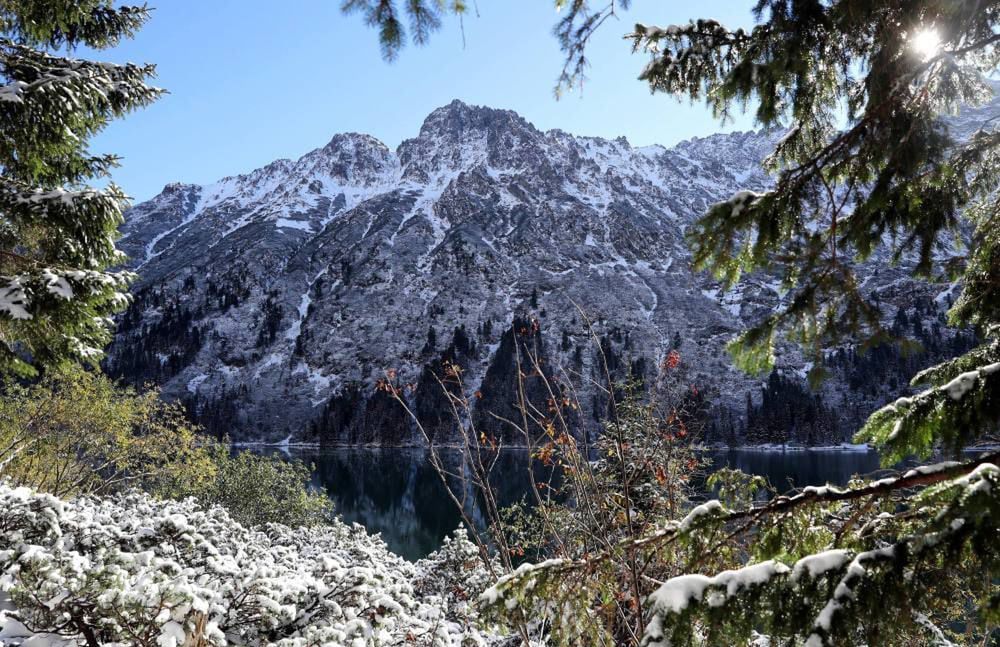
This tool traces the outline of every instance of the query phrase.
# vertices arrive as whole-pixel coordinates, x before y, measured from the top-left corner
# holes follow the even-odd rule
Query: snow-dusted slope
[[[111,355],[111,368],[134,379],[160,380],[167,394],[187,398],[202,416],[226,419],[236,437],[309,439],[308,423],[324,418],[323,441],[412,443],[418,436],[391,406],[372,395],[371,386],[388,369],[398,369],[401,383],[418,383],[425,365],[438,358],[461,326],[474,347],[461,354],[467,391],[505,393],[501,380],[502,338],[515,315],[538,319],[549,369],[596,375],[596,355],[584,314],[626,365],[651,374],[679,334],[681,351],[701,381],[715,384],[721,404],[739,407],[756,382],[732,370],[722,345],[739,329],[769,310],[778,296],[769,281],[751,282],[734,295],[722,295],[709,278],[692,274],[683,232],[708,206],[740,189],[764,189],[769,181],[759,166],[778,133],[735,133],[690,140],[672,148],[634,148],[623,138],[611,140],[540,131],[513,112],[465,105],[456,101],[429,114],[418,135],[392,151],[369,135],[343,134],[297,161],[279,160],[258,170],[206,186],[171,184],[157,197],[129,211],[122,244],[141,275],[136,308],[127,316]],[[900,278],[892,271],[882,274],[880,286]],[[584,387],[581,400],[590,409],[593,394]],[[434,400],[424,387],[411,395]],[[434,328],[435,348],[428,347],[429,328]]]

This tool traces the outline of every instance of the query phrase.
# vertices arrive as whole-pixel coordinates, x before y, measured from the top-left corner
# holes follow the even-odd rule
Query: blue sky
[[[590,79],[583,90],[555,100],[552,90],[563,60],[550,30],[558,17],[551,0],[478,0],[479,16],[470,15],[464,20],[465,46],[457,19],[449,19],[426,47],[408,46],[392,65],[381,60],[376,35],[358,15],[341,15],[338,0],[152,0],[153,17],[136,38],[95,56],[117,62],[148,62],[158,64],[157,84],[171,92],[155,104],[114,123],[92,142],[94,152],[113,152],[124,158],[113,179],[138,200],[149,199],[170,181],[202,183],[251,170],[280,157],[295,158],[326,143],[337,132],[355,131],[371,134],[392,147],[415,135],[428,112],[457,98],[468,103],[515,110],[540,129],[560,128],[575,134],[615,137],[624,134],[633,145],[670,144],[695,136],[754,127],[748,116],[722,127],[703,106],[652,94],[636,78],[647,57],[631,54],[629,43],[620,38],[637,21],[656,24],[683,22],[695,17],[713,17],[735,27],[751,25],[750,0],[701,0],[697,3],[655,0],[635,0],[630,11],[605,24],[592,45]]]

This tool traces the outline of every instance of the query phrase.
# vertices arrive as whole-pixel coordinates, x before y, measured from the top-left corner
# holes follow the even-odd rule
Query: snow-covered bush
[[[501,578],[481,595],[479,609],[483,617],[512,625],[529,618],[549,623],[549,645],[632,644],[642,647],[695,647],[760,644],[762,631],[774,646],[829,647],[844,645],[994,645],[1000,614],[1000,536],[995,529],[1000,513],[1000,451],[960,461],[926,465],[872,481],[855,479],[846,487],[814,486],[735,510],[714,499],[694,507],[683,519],[668,521],[653,534],[612,547],[618,553],[634,552],[643,565],[665,553],[687,571],[663,580],[643,599],[642,630],[631,643],[601,635],[600,610],[593,607],[611,573],[612,550],[578,559],[552,559],[522,566]]]
[[[294,528],[273,524],[250,530],[240,525],[221,507],[202,508],[195,500],[159,501],[140,493],[101,498],[83,497],[69,501],[0,483],[0,597],[0,637],[17,645],[11,637],[27,631],[65,637],[71,645],[126,645],[168,647],[187,645],[277,645],[284,647],[331,645],[489,645],[499,640],[477,630],[470,600],[475,600],[488,582],[475,550],[463,533],[456,533],[440,551],[414,564],[388,551],[382,539],[368,535],[361,526],[339,523],[313,528]]]

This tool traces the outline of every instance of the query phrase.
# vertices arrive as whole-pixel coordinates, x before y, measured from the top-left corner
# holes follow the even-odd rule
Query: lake
[[[444,537],[460,524],[460,516],[423,449],[314,449],[291,449],[292,455],[313,465],[314,485],[326,491],[335,504],[337,513],[346,521],[360,523],[371,533],[380,533],[392,550],[411,560],[419,559],[439,547]],[[719,450],[707,452],[714,467],[728,466],[767,477],[772,485],[782,491],[807,485],[844,484],[853,474],[868,474],[879,470],[878,455],[873,451],[811,450],[805,451],[749,450]],[[525,470],[528,458],[524,450],[505,450],[501,455],[493,472],[500,502],[504,505],[516,502],[530,492]],[[442,453],[451,470],[460,470],[459,455]],[[476,505],[469,505],[470,511],[476,521],[482,521]],[[536,462],[536,479],[548,477]],[[476,500],[468,490],[470,502]]]

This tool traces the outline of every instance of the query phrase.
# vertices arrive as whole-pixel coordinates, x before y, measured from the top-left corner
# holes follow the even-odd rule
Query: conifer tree
[[[726,116],[734,105],[758,104],[755,116],[763,126],[788,128],[768,163],[777,180],[774,188],[761,194],[743,191],[709,209],[692,236],[696,264],[733,284],[744,272],[763,269],[779,273],[790,293],[784,307],[731,344],[738,363],[749,370],[770,370],[777,336],[784,332],[817,354],[846,335],[872,343],[889,338],[880,305],[864,295],[854,272],[854,261],[866,258],[883,245],[918,278],[962,278],[963,292],[950,314],[952,324],[975,327],[986,342],[962,357],[917,375],[916,383],[933,387],[874,415],[861,436],[887,446],[892,460],[911,453],[926,454],[935,441],[954,451],[996,425],[1000,384],[999,310],[1000,242],[996,235],[998,204],[994,194],[1000,167],[1000,133],[990,121],[964,142],[955,140],[942,116],[993,96],[985,77],[997,69],[1000,8],[997,2],[897,1],[790,2],[770,0],[757,2],[758,27],[731,31],[712,20],[662,28],[637,25],[633,37],[636,48],[652,52],[652,60],[641,76],[653,90],[706,99],[717,115]],[[947,255],[966,230],[973,232],[964,259]]]
[[[0,3],[0,305],[0,371],[32,376],[38,367],[99,360],[113,325],[109,317],[126,306],[130,272],[109,270],[126,259],[114,244],[128,197],[114,184],[99,188],[87,184],[107,177],[118,160],[112,155],[90,153],[87,141],[112,119],[155,100],[162,91],[145,83],[154,73],[153,65],[115,64],[73,58],[75,48],[106,49],[133,35],[149,16],[146,6],[113,6],[109,0],[5,0]]]
[[[709,209],[689,234],[696,264],[733,286],[747,272],[766,271],[781,277],[787,294],[780,308],[730,346],[738,365],[750,371],[770,371],[779,338],[787,337],[815,355],[813,378],[819,379],[823,349],[842,341],[871,346],[893,338],[878,295],[866,294],[855,274],[856,263],[883,249],[917,279],[960,279],[963,291],[948,313],[951,324],[974,328],[982,343],[958,357],[917,373],[912,383],[923,390],[875,412],[857,436],[878,446],[888,466],[907,456],[927,457],[938,448],[960,459],[842,488],[811,488],[761,504],[748,497],[708,502],[646,537],[579,560],[552,560],[503,577],[480,601],[495,620],[547,623],[567,643],[607,644],[597,581],[616,552],[648,559],[658,551],[672,550],[689,572],[647,587],[641,645],[747,645],[759,630],[770,636],[766,644],[842,645],[993,644],[1000,618],[1000,452],[964,457],[960,451],[976,441],[996,439],[1000,412],[1000,129],[993,119],[969,136],[956,137],[944,117],[989,99],[1000,58],[1000,1],[989,0],[757,0],[753,29],[730,29],[709,18],[665,27],[638,24],[630,36],[636,50],[652,57],[640,78],[654,91],[706,102],[720,119],[750,105],[760,126],[785,132],[767,163],[776,183],[765,192],[742,191]],[[626,3],[556,0],[566,11],[555,30],[567,60],[559,84],[581,77],[586,62],[583,51],[594,30]]]
[[[431,33],[439,29],[447,15],[457,16],[461,21],[470,8],[466,0],[380,0],[342,0],[342,12],[362,14],[368,26],[377,29],[383,56],[388,61],[395,60],[406,43],[407,31],[404,21],[409,22],[410,40],[417,45],[425,45],[428,41]],[[589,0],[552,0],[554,8],[561,16],[553,31],[564,55],[564,62],[556,88],[556,96],[578,83],[582,83],[589,63],[585,50],[591,38],[608,19],[618,16],[619,12],[630,8],[631,0],[606,0],[594,6]]]
[[[394,0],[342,0],[342,10],[346,13],[362,13],[367,24],[378,29],[383,55],[388,60],[395,59],[407,40],[407,28],[403,21],[409,21],[410,37],[414,44],[421,45],[426,43],[431,33],[441,27],[442,16],[448,13],[463,15],[467,8],[464,0],[404,0],[398,3]]]
[[[777,180],[773,189],[762,193],[741,192],[709,209],[691,236],[696,263],[733,285],[745,271],[777,271],[789,292],[784,307],[732,344],[735,359],[747,370],[771,369],[776,338],[783,333],[817,353],[839,340],[879,342],[889,337],[880,303],[865,296],[854,273],[854,263],[887,244],[894,258],[919,278],[960,277],[964,290],[949,315],[953,324],[975,327],[984,343],[959,357],[919,373],[913,381],[926,389],[877,411],[857,436],[879,446],[888,465],[908,455],[927,457],[936,446],[956,455],[972,441],[995,435],[1000,415],[1000,204],[997,200],[1000,132],[991,121],[965,141],[954,138],[942,116],[983,101],[993,94],[985,79],[1000,63],[1000,4],[995,2],[762,0],[755,5],[758,25],[750,31],[728,29],[711,19],[663,28],[637,25],[632,36],[636,47],[653,55],[642,76],[653,90],[706,99],[717,115],[725,118],[733,107],[755,103],[758,123],[787,130],[768,163]],[[649,593],[644,645],[745,644],[759,629],[781,644],[947,644],[959,619],[969,628],[965,637],[987,644],[1000,618],[1000,470],[996,453],[842,488],[815,488],[739,510],[712,501],[628,550],[668,546],[692,551],[691,563],[716,574],[689,573],[668,580]],[[549,604],[582,569],[596,569],[593,558],[588,565],[559,564],[502,580],[483,601],[520,609],[527,599]],[[971,231],[965,259],[941,253]],[[741,544],[732,539],[745,531],[754,535]],[[735,551],[731,560],[715,561],[727,549]],[[969,599],[970,608],[949,601]],[[585,601],[585,586],[573,589]],[[566,625],[561,612],[552,622]],[[712,555],[696,554],[711,545]]]

